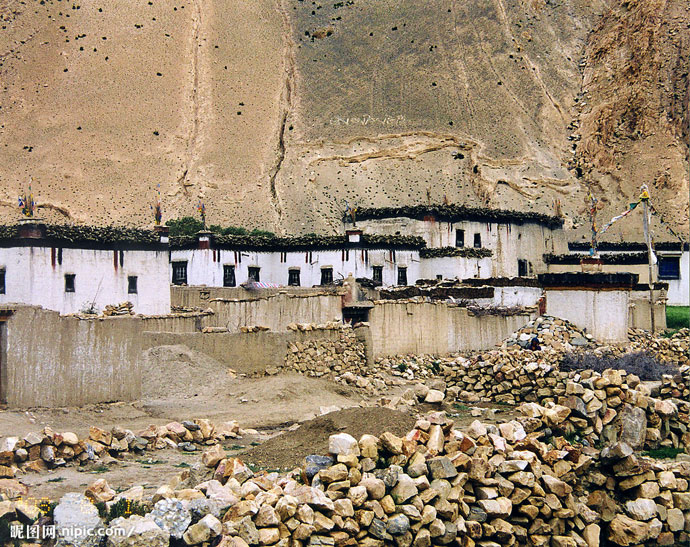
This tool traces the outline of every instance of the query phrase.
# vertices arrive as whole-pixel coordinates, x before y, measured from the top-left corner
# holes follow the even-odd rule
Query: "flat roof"
[[[564,219],[560,217],[529,211],[519,211],[476,207],[454,204],[448,205],[424,205],[374,208],[362,208],[358,209],[355,216],[356,220],[370,220],[405,217],[419,220],[423,220],[427,217],[432,217],[440,221],[455,222],[465,220],[498,223],[536,223],[552,228],[562,227]],[[346,222],[351,222],[348,214],[342,219]]]

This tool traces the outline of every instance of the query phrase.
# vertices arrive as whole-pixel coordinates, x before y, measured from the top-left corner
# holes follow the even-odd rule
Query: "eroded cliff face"
[[[193,213],[199,198],[206,203],[209,222],[267,228],[280,232],[323,232],[337,230],[344,205],[379,206],[445,201],[555,213],[559,206],[568,219],[567,226],[582,225],[587,183],[593,185],[612,214],[646,181],[676,228],[687,231],[688,207],[687,143],[688,59],[690,52],[690,16],[682,0],[611,2],[499,0],[481,1],[352,0],[326,3],[296,0],[176,0],[132,0],[110,3],[46,0],[44,4],[1,0],[2,28],[0,35],[0,214],[7,220],[16,217],[15,197],[31,175],[43,217],[81,222],[150,224],[155,184],[161,183],[166,218]]]

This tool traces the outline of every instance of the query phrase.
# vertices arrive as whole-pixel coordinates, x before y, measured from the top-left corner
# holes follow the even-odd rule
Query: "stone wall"
[[[368,350],[366,342],[368,331],[367,327],[360,327],[356,329],[342,328],[337,330],[338,338],[322,338],[297,340],[289,342],[282,370],[295,371],[313,377],[331,377],[341,375],[347,372],[362,375],[366,374],[369,367]]]

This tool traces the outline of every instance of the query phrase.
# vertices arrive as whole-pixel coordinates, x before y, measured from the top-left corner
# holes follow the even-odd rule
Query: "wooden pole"
[[[649,207],[648,205],[649,197],[644,195],[647,193],[647,186],[643,185],[641,189],[643,197],[641,199],[643,206],[643,227],[647,245],[648,255],[649,294],[650,309],[651,317],[651,330],[653,335],[655,331],[655,316],[654,295],[653,286],[654,282],[653,277],[653,254],[649,221]]]

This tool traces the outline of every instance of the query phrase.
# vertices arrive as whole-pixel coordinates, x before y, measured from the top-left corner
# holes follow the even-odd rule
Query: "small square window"
[[[137,294],[138,292],[138,277],[136,276],[128,276],[128,294]]]
[[[260,282],[260,268],[258,267],[248,267],[248,279],[255,282]]]
[[[75,279],[76,275],[74,274],[65,274],[65,292],[69,292],[74,293],[75,291]]]
[[[292,269],[288,271],[288,285],[291,286],[300,286],[300,270],[294,269]]]
[[[465,234],[464,230],[460,229],[456,229],[456,241],[455,246],[458,247],[464,247],[465,245]]]
[[[187,261],[177,261],[172,263],[172,283],[175,285],[187,285]]]
[[[377,283],[382,283],[382,277],[383,267],[381,266],[373,266],[372,269],[372,273],[373,281]]]
[[[322,268],[321,271],[321,285],[331,285],[333,282],[333,269],[331,268]]]
[[[223,287],[236,287],[235,267],[234,265],[223,265]]]
[[[398,266],[398,283],[396,283],[400,286],[405,286],[408,284],[407,281],[407,267]]]
[[[474,236],[474,247],[477,248],[481,248],[482,244],[481,239],[481,234],[479,233],[475,233]]]
[[[526,260],[522,259],[518,259],[518,276],[521,277],[526,277],[528,272],[528,265]]]
[[[668,256],[658,256],[658,275],[659,279],[680,279],[680,257]]]

